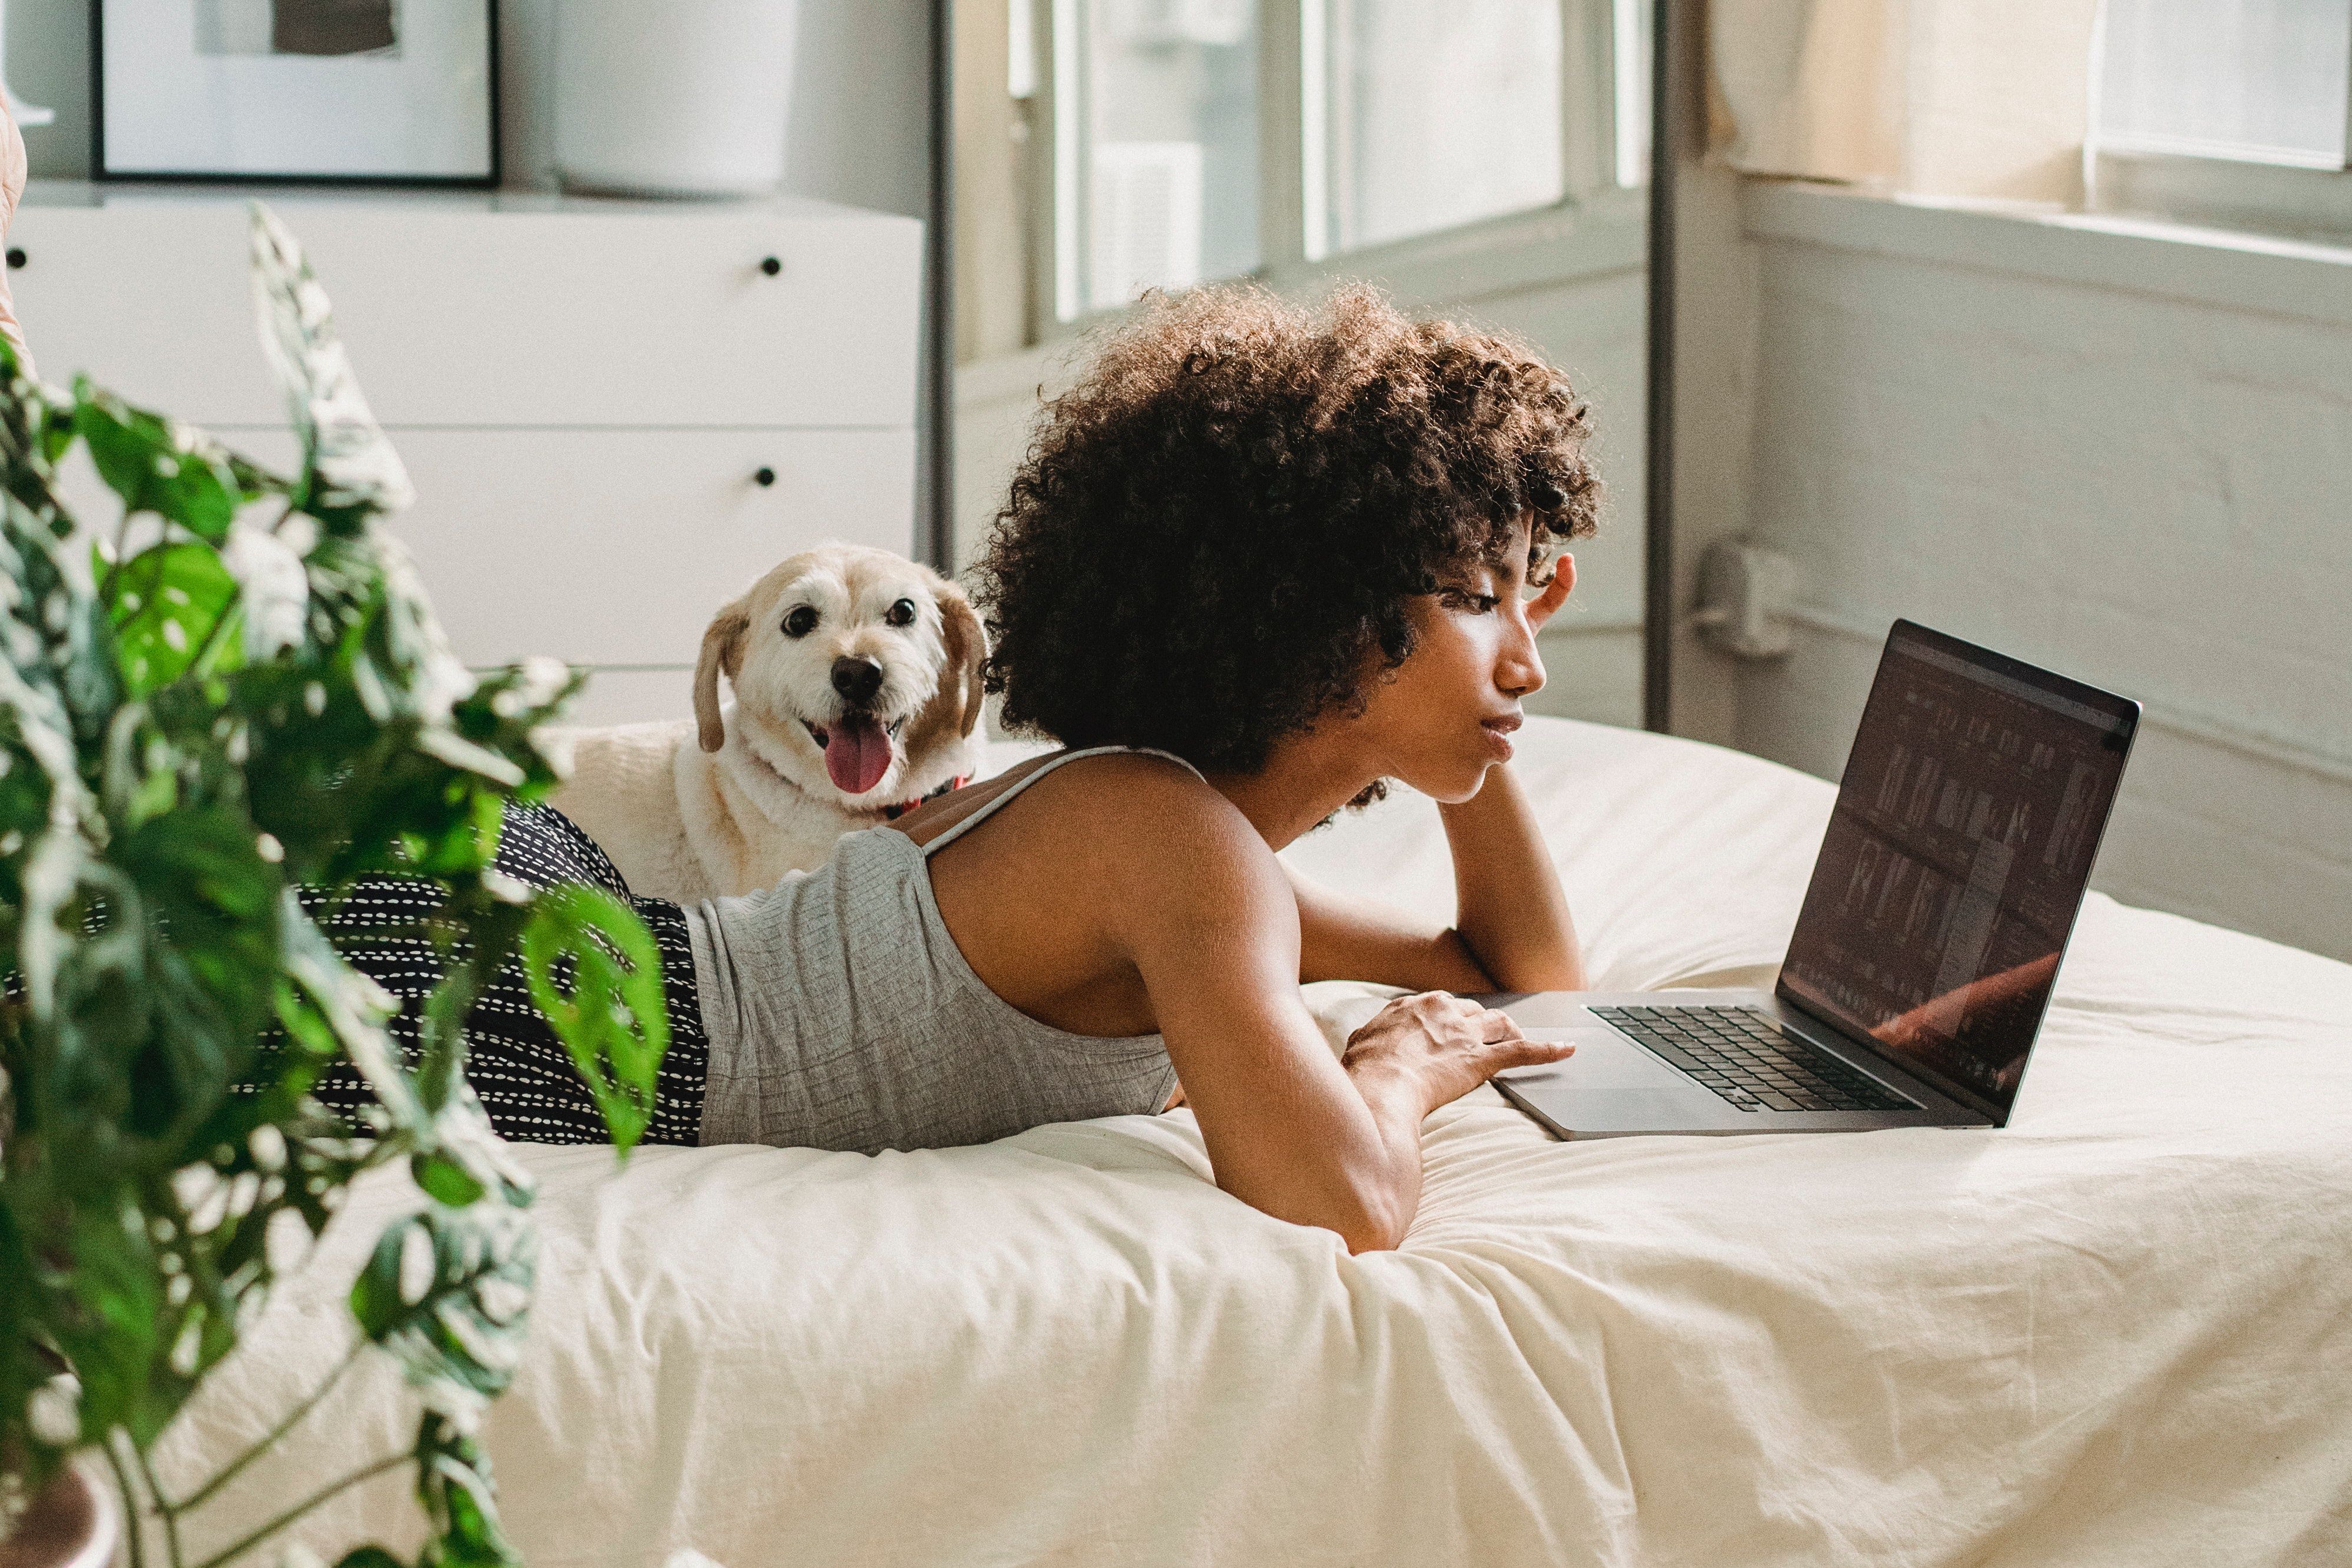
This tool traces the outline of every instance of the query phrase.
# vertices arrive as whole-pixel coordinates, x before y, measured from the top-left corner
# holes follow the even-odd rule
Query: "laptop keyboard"
[[[1812,1046],[1787,1036],[1769,1015],[1753,1008],[1680,1006],[1642,1007],[1595,1006],[1591,1010],[1742,1111],[1826,1111],[1908,1109],[1913,1103]]]

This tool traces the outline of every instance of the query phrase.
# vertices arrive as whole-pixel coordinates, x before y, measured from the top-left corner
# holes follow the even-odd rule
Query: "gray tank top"
[[[1123,751],[1160,757],[1199,772],[1171,753],[1102,746],[1063,754],[1050,759],[923,847],[888,826],[845,834],[824,866],[751,894],[708,900],[685,909],[709,1053],[700,1144],[748,1143],[869,1153],[985,1143],[1045,1123],[1160,1111],[1177,1079],[1160,1034],[1099,1038],[1061,1030],[1026,1016],[994,994],[971,969],[944,924],[932,892],[926,861],[1056,768],[1086,757]]]

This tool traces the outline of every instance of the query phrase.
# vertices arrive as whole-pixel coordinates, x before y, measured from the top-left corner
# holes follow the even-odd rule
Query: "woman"
[[[1396,1245],[1416,1211],[1422,1120],[1506,1066],[1557,1061],[1568,1048],[1525,1040],[1506,1016],[1445,994],[1581,988],[1578,939],[1525,793],[1507,767],[1522,700],[1545,681],[1533,636],[1574,585],[1573,560],[1550,546],[1591,531],[1597,500],[1584,409],[1558,374],[1512,344],[1449,325],[1408,322],[1366,288],[1305,313],[1255,289],[1225,287],[1150,303],[1048,413],[976,575],[997,638],[989,675],[1008,725],[1053,736],[1066,747],[842,841],[824,867],[756,894],[685,908],[638,900],[665,952],[675,1037],[652,1140],[882,1149],[977,1143],[1044,1122],[1192,1105],[1220,1186],[1272,1216],[1336,1230],[1353,1251]],[[1458,919],[1444,930],[1325,892],[1287,873],[1274,852],[1392,778],[1437,800],[1455,862]],[[594,1113],[511,981],[477,1009],[469,1075],[509,1136],[574,1141],[596,1136]],[[558,814],[510,810],[499,865],[533,883],[586,876],[625,893],[604,857]],[[1347,977],[1410,987],[1332,1056],[1298,995],[1301,981]]]

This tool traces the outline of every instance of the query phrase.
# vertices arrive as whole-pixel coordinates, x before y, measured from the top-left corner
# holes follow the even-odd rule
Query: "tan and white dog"
[[[960,589],[929,569],[880,549],[830,544],[786,559],[717,614],[704,635],[694,684],[695,720],[571,731],[572,774],[551,800],[606,850],[635,894],[682,902],[751,892],[823,863],[843,833],[877,825],[899,810],[971,774],[987,645],[978,616]],[[733,702],[721,703],[720,675],[732,685]]]

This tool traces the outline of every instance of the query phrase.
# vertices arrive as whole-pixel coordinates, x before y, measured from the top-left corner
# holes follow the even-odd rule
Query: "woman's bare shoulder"
[[[1087,909],[1105,924],[1130,933],[1174,919],[1247,922],[1267,894],[1295,904],[1273,852],[1236,807],[1191,768],[1165,758],[1132,753],[1108,753],[1076,759],[1034,782],[1006,811],[1014,830],[1003,841],[1003,851],[1053,877],[1073,907]]]
[[[1167,758],[1128,751],[1079,758],[1031,787],[1040,807],[1060,823],[1102,843],[1137,852],[1157,849],[1194,853],[1271,853],[1237,808],[1189,767]]]

